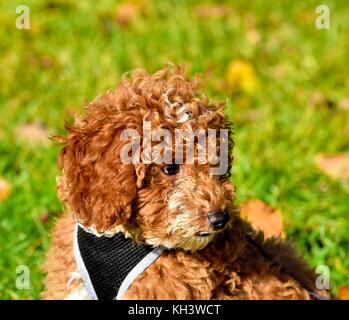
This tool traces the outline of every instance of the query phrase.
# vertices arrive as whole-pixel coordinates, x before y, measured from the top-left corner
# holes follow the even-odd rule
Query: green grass
[[[322,152],[343,152],[349,150],[349,111],[339,109],[338,104],[349,92],[349,32],[349,5],[344,1],[326,1],[331,11],[331,30],[317,30],[314,25],[317,1],[223,1],[231,10],[227,16],[202,18],[196,14],[197,1],[142,1],[143,7],[137,18],[126,26],[118,26],[114,18],[117,5],[111,1],[84,1],[62,0],[19,1],[15,0],[0,3],[0,175],[12,184],[12,191],[9,197],[0,203],[0,299],[38,299],[42,286],[43,275],[39,268],[49,244],[49,232],[55,218],[62,210],[55,193],[55,178],[58,174],[55,158],[60,147],[51,142],[48,146],[32,146],[18,140],[15,129],[22,123],[42,122],[52,133],[62,133],[64,120],[71,120],[71,113],[82,111],[83,102],[114,86],[123,72],[139,67],[154,71],[168,61],[186,65],[191,75],[197,72],[203,73],[204,86],[210,97],[228,101],[228,115],[235,124],[235,162],[232,179],[237,188],[239,202],[257,197],[282,210],[288,238],[293,239],[311,265],[327,264],[331,272],[331,286],[334,291],[341,285],[348,285],[349,253],[349,184],[332,180],[320,172],[314,165],[315,154]],[[245,59],[255,68],[260,88],[252,94],[231,93],[224,84],[226,68],[232,59]],[[17,30],[15,26],[15,6],[25,3],[31,9],[31,30]],[[30,269],[30,290],[16,290],[16,269],[17,265],[27,265]],[[247,24],[252,18],[262,40],[254,44],[249,41]],[[321,91],[328,102],[315,104],[311,102],[315,93]],[[49,222],[43,223],[40,218],[45,213],[49,214]]]

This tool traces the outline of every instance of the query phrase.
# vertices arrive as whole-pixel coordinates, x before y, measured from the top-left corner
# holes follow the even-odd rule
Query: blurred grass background
[[[349,54],[349,4],[345,1],[321,1],[330,7],[331,21],[330,30],[317,30],[315,25],[317,1],[182,1],[104,1],[43,0],[0,2],[0,176],[10,184],[11,192],[0,204],[0,299],[40,299],[43,275],[39,268],[49,244],[49,232],[55,218],[62,209],[56,196],[55,177],[59,174],[56,164],[56,158],[59,148],[54,142],[35,143],[39,134],[63,133],[64,120],[70,121],[76,112],[81,112],[83,103],[110,88],[114,88],[122,73],[141,66],[151,72],[163,67],[164,62],[170,61],[187,66],[189,74],[202,73],[205,90],[211,98],[227,101],[227,113],[235,124],[235,162],[232,179],[237,188],[238,203],[254,197],[282,210],[287,237],[294,240],[312,266],[324,264],[329,266],[331,273],[331,288],[336,292],[339,285],[349,285],[348,269],[349,233],[349,183],[329,178],[317,169],[313,161],[319,152],[349,152],[349,112],[346,104],[349,94],[348,60]],[[21,3],[30,8],[30,30],[16,30],[16,8]],[[16,290],[17,265],[27,265],[30,269],[30,290]],[[246,77],[243,82],[235,78]]]

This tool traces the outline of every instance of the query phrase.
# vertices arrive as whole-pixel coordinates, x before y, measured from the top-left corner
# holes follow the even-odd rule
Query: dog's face
[[[205,247],[216,235],[227,227],[233,218],[234,211],[232,205],[233,190],[226,177],[211,176],[208,166],[202,165],[170,164],[150,166],[145,179],[144,185],[138,192],[134,204],[134,214],[131,218],[131,223],[135,223],[141,230],[142,235],[146,242],[153,245],[162,245],[169,248],[178,247],[190,250],[196,250]]]
[[[230,155],[227,160],[227,170],[218,176],[211,173],[213,165],[200,161],[199,151],[202,146],[197,140],[193,140],[193,154],[192,161],[188,161],[185,155],[182,162],[174,161],[145,161],[147,151],[144,145],[146,138],[144,131],[144,121],[148,121],[152,127],[166,129],[170,134],[170,140],[174,142],[176,129],[191,130],[228,129],[220,104],[208,104],[207,98],[198,99],[195,89],[195,81],[185,79],[180,69],[175,69],[172,75],[167,68],[151,76],[143,72],[136,72],[131,80],[124,80],[115,92],[110,92],[98,98],[87,106],[87,114],[85,118],[76,120],[73,126],[68,127],[70,134],[66,137],[59,138],[65,145],[60,154],[59,162],[63,170],[63,176],[59,181],[58,188],[60,196],[82,225],[99,233],[111,234],[120,231],[138,240],[153,245],[160,245],[170,248],[182,248],[188,250],[197,250],[203,248],[228,226],[234,218],[235,211],[232,202],[234,192],[228,178],[231,164]],[[139,158],[126,163],[122,155],[128,142],[124,138],[124,132],[129,129],[138,134],[138,148],[136,154]],[[223,139],[214,137],[219,147]],[[205,151],[205,156],[208,160],[211,156]],[[229,148],[233,145],[229,139]],[[173,154],[173,160],[178,155]],[[151,146],[156,142],[152,141]]]

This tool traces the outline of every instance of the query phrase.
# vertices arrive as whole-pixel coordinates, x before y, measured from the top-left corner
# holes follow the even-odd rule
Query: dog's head
[[[181,68],[175,67],[171,70],[166,68],[152,75],[139,70],[132,73],[131,79],[123,79],[116,90],[99,97],[86,106],[86,117],[77,119],[75,123],[68,127],[69,135],[58,139],[65,144],[59,156],[59,163],[63,170],[58,186],[60,196],[81,224],[97,233],[111,234],[121,231],[137,240],[153,245],[161,245],[171,248],[182,248],[188,250],[196,250],[205,247],[214,237],[228,226],[234,218],[235,211],[232,202],[234,192],[229,180],[231,161],[230,153],[223,153],[222,146],[226,142],[230,152],[232,145],[230,130],[222,111],[223,104],[209,103],[206,98],[198,96],[197,90],[198,78],[186,79]],[[210,161],[210,158],[217,158],[217,154],[226,156],[224,171],[213,174],[212,169],[216,169],[221,163]],[[210,128],[214,135],[204,137],[199,134],[191,140],[190,133],[206,133]],[[219,135],[225,129],[229,130],[227,135]]]

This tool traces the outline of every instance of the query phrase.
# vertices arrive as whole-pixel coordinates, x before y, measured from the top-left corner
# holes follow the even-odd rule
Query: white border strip
[[[128,289],[129,287],[136,278],[152,263],[160,256],[165,249],[164,247],[157,247],[144,257],[128,274],[121,284],[118,293],[116,297],[116,300],[121,300],[123,296]]]
[[[87,292],[92,300],[98,300],[98,298],[95,291],[93,286],[88,272],[81,256],[78,243],[78,229],[79,225],[77,223],[75,227],[74,238],[74,254],[78,269],[81,275],[83,280],[84,286]]]

